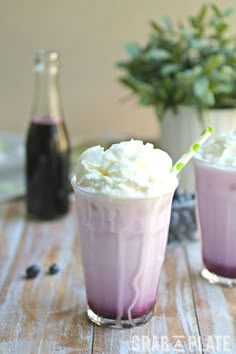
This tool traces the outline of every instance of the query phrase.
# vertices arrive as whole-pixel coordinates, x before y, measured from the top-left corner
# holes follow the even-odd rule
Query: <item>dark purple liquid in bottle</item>
[[[65,214],[68,210],[68,192],[69,158],[69,141],[65,126],[63,121],[57,121],[49,116],[34,117],[29,127],[26,144],[26,176],[27,198],[27,210],[28,214],[39,219],[52,219]]]

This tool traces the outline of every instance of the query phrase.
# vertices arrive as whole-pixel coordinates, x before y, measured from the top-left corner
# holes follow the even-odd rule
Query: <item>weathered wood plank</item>
[[[227,288],[216,285],[209,284],[199,275],[202,268],[200,245],[196,243],[186,245],[190,268],[198,319],[204,349],[213,347],[215,353],[224,353],[223,341],[225,340],[225,349],[228,345],[229,353],[236,353],[236,344],[235,340],[236,336],[236,288]],[[212,336],[219,336],[217,346],[217,339]]]
[[[16,203],[12,202],[13,203],[8,203],[0,204],[0,294],[8,275],[9,271],[14,260],[15,255],[17,251],[25,226],[25,220],[22,216],[24,212],[24,204],[20,202]]]
[[[140,353],[162,353],[161,346],[161,341],[169,340],[168,353],[176,353],[176,349],[182,349],[181,353],[189,353],[188,344],[187,342],[190,335],[197,338],[199,334],[194,308],[191,286],[185,254],[181,245],[172,245],[168,247],[166,258],[162,272],[160,282],[157,298],[157,304],[154,316],[150,322],[144,326],[128,330],[105,330],[96,326],[94,332],[94,337],[93,352],[99,354],[118,353],[123,354]],[[197,349],[191,353],[201,353],[201,349]],[[155,345],[154,340],[159,344],[159,349]]]
[[[19,248],[0,297],[0,352],[4,354],[13,353],[21,354],[34,353],[50,354],[55,353],[91,353],[93,326],[85,319],[84,314],[86,303],[79,253],[79,244],[74,219],[73,210],[64,218],[51,222],[28,222]],[[39,264],[43,271],[39,277],[33,280],[25,280],[23,275],[27,266],[34,263]],[[53,277],[46,274],[48,267],[55,262],[61,266],[61,272]]]

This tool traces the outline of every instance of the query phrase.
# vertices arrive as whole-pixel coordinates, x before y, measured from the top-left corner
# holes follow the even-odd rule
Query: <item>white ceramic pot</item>
[[[236,109],[224,109],[210,110],[205,113],[203,122],[200,122],[196,112],[194,110],[187,108],[181,108],[177,114],[172,113],[172,111],[168,111],[165,116],[161,125],[161,130],[160,143],[161,147],[170,154],[174,162],[179,158],[200,134],[205,127],[209,125],[213,126],[216,134],[229,130],[236,129]],[[189,191],[194,191],[194,177],[192,163],[190,162],[180,174],[179,181],[180,186]]]

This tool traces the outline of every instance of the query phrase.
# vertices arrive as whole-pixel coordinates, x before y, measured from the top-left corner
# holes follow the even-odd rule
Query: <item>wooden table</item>
[[[209,353],[224,353],[222,341],[230,353],[236,353],[235,335],[236,329],[236,290],[207,284],[199,275],[201,264],[199,247],[198,243],[184,244],[172,244],[168,246],[166,259],[161,276],[155,315],[149,323],[144,326],[128,330],[114,330],[101,328],[89,322],[85,314],[86,304],[85,292],[79,254],[79,243],[76,227],[73,202],[69,214],[64,218],[56,221],[42,223],[25,221],[23,202],[13,202],[0,205],[0,354],[17,354],[40,353],[44,354],[91,353],[120,353],[124,354],[137,353],[202,353],[206,346]],[[44,271],[39,277],[33,280],[24,280],[25,268],[33,263],[39,264]],[[61,268],[61,272],[53,277],[44,273],[53,262],[57,262]]]

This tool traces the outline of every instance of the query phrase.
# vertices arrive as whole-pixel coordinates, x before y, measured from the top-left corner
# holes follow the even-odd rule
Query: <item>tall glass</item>
[[[194,157],[194,164],[198,207],[199,225],[201,237],[202,255],[204,266],[201,275],[211,283],[217,283],[230,286],[236,285],[236,168],[216,165],[211,164]]]
[[[155,304],[159,278],[165,254],[170,217],[172,199],[175,187],[169,194],[160,197],[137,199],[118,199],[85,192],[76,185],[74,176],[72,183],[75,192],[80,241],[80,245],[87,297],[88,308],[87,312],[89,319],[99,325],[120,328],[126,328],[146,323],[151,318]]]

